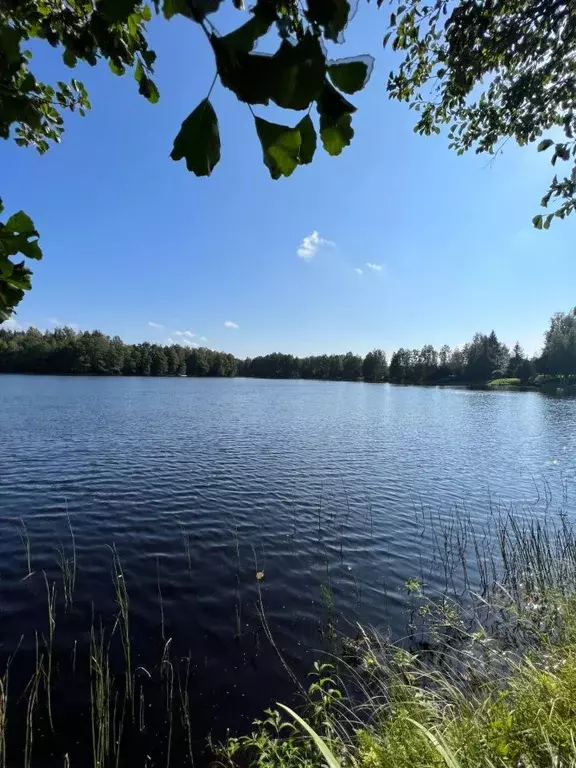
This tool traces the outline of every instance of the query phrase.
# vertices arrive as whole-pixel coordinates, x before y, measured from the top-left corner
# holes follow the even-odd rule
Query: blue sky
[[[363,2],[348,29],[345,44],[330,52],[334,57],[372,52],[377,61],[366,91],[352,98],[359,108],[354,117],[355,139],[338,159],[319,151],[312,165],[297,169],[291,178],[272,182],[261,160],[261,152],[249,110],[218,84],[211,97],[219,117],[223,158],[210,178],[198,179],[168,157],[181,122],[206,94],[214,75],[212,56],[201,30],[184,19],[154,21],[150,28],[151,43],[159,55],[155,72],[162,99],[152,106],[139,96],[133,78],[115,78],[105,65],[66,70],[56,52],[42,50],[34,59],[35,72],[46,80],[74,76],[86,82],[93,108],[86,118],[69,117],[63,141],[42,157],[7,142],[2,145],[4,176],[2,194],[8,213],[22,208],[31,214],[41,233],[45,258],[35,267],[34,288],[18,309],[17,322],[49,329],[56,321],[119,335],[128,341],[181,339],[225,349],[242,356],[279,350],[302,354],[344,351],[464,343],[475,332],[493,329],[509,344],[519,339],[530,353],[538,348],[550,314],[575,305],[574,221],[557,222],[548,232],[535,232],[530,224],[552,173],[546,159],[533,149],[509,148],[491,164],[486,156],[456,156],[449,151],[445,137],[423,138],[412,133],[414,117],[406,105],[388,101],[385,87],[393,56],[381,48],[387,15]],[[230,7],[212,18],[223,33],[246,20]],[[257,107],[257,113],[274,121],[279,115]],[[300,119],[291,112],[285,122]]]

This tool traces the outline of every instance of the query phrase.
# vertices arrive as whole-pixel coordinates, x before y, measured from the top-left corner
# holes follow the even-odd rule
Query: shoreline
[[[321,378],[248,376],[238,375],[233,376],[176,374],[153,374],[149,375],[133,374],[128,374],[56,372],[0,372],[0,376],[8,376],[53,377],[87,379],[179,379],[233,379],[265,381],[299,381],[329,383],[360,383],[372,385],[390,385],[396,387],[418,387],[478,391],[538,393],[555,396],[576,396],[576,384],[563,384],[559,381],[558,385],[554,385],[554,380],[550,380],[541,385],[529,383],[494,385],[489,381],[483,382],[464,381],[444,382],[398,382],[386,380],[378,381],[372,381],[361,378],[353,379],[340,379]]]

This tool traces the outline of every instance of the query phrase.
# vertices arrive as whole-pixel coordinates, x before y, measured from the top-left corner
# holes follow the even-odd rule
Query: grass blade
[[[278,703],[278,706],[290,715],[311,737],[330,768],[342,768],[341,764],[333,754],[323,739],[312,729],[310,725],[303,720],[297,713],[285,705]]]

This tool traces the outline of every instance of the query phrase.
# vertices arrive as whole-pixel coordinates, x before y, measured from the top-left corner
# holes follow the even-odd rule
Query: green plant
[[[24,757],[24,768],[30,768],[32,759],[32,755],[34,736],[34,719],[39,700],[39,688],[42,677],[45,677],[43,665],[43,658],[40,654],[39,647],[38,636],[37,633],[35,638],[36,658],[35,669],[26,689],[25,694],[27,694],[26,703],[26,716]],[[52,728],[52,720],[50,724]]]
[[[9,672],[8,668],[0,679],[0,768],[6,768],[6,738],[8,722],[7,719],[7,710],[9,690]]]
[[[488,382],[488,386],[496,388],[501,387],[513,386],[517,386],[521,384],[521,379],[514,377],[505,377],[501,378],[493,379]]]
[[[53,662],[53,646],[56,621],[56,601],[57,595],[55,582],[50,587],[46,573],[44,571],[44,577],[47,594],[48,616],[48,639],[44,638],[45,645],[47,650],[47,665],[45,683],[45,688],[50,726],[53,731],[52,702],[52,684]]]
[[[337,669],[317,663],[309,693],[298,712],[283,706],[255,722],[252,734],[230,739],[221,752],[229,763],[274,768],[305,766],[353,766],[361,768],[535,768],[576,767],[576,701],[573,695],[576,684],[576,532],[563,516],[558,523],[507,516],[495,520],[491,539],[473,540],[481,582],[482,594],[471,590],[466,597],[428,594],[420,580],[410,579],[406,585],[411,596],[411,634],[400,644],[389,642],[378,633],[358,628],[358,638],[343,643],[347,655],[336,658]],[[436,541],[447,573],[464,560],[469,534],[465,519],[453,525],[440,524]],[[304,739],[280,716],[287,711],[308,737]]]
[[[110,670],[108,646],[105,644],[104,631],[101,625],[98,636],[92,623],[90,638],[90,696],[93,764],[94,768],[103,768],[107,763],[110,750],[110,724],[112,700],[114,688],[114,681]]]
[[[174,693],[174,668],[170,658],[169,650],[171,643],[171,637],[165,643],[160,666],[160,672],[164,685],[166,714],[168,721],[168,729],[166,756],[166,768],[170,766],[173,732],[173,715]]]
[[[65,609],[72,605],[73,601],[76,581],[77,563],[76,542],[69,515],[67,513],[67,519],[71,542],[72,552],[71,558],[69,558],[66,551],[63,543],[61,543],[57,551],[58,554],[57,559],[62,576],[64,601]]]
[[[23,519],[20,522],[21,525],[19,533],[22,542],[25,550],[26,561],[27,565],[27,577],[30,577],[32,574],[31,561],[31,550],[30,539],[26,525]],[[1,315],[0,317],[0,323],[1,321]]]
[[[133,684],[131,656],[130,630],[129,613],[129,598],[124,574],[119,556],[115,546],[112,546],[112,572],[118,610],[118,621],[123,649],[125,662],[125,687],[127,698],[132,699],[133,690],[132,689]]]
[[[192,727],[190,711],[189,685],[190,683],[190,666],[191,660],[190,655],[183,659],[185,663],[185,673],[182,680],[179,668],[177,677],[179,698],[179,708],[181,720],[181,724],[185,734],[191,768],[194,768],[194,762],[192,738]]]

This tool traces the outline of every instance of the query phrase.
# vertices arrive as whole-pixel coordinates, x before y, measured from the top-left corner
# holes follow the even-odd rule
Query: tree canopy
[[[517,342],[511,352],[492,330],[489,334],[476,333],[468,343],[451,349],[447,344],[438,349],[429,344],[417,349],[400,348],[392,353],[389,365],[383,349],[373,349],[363,357],[352,352],[301,357],[277,352],[241,360],[231,354],[206,348],[172,344],[164,346],[150,343],[126,344],[118,336],[110,337],[99,331],[77,331],[66,327],[44,332],[32,327],[15,330],[0,327],[0,373],[70,374],[148,376],[211,376],[222,377],[241,376],[278,379],[298,378],[343,381],[391,382],[401,384],[432,384],[456,382],[481,384],[493,378],[512,377],[527,383],[537,373],[546,376],[576,376],[576,311],[554,314],[546,331],[541,355],[530,359]]]
[[[154,104],[161,98],[154,80],[155,52],[149,48],[145,28],[155,12],[167,20],[180,15],[201,28],[214,53],[215,78],[248,108],[261,147],[264,164],[273,179],[289,176],[300,166],[312,162],[319,143],[328,154],[337,156],[352,142],[355,105],[348,99],[366,86],[373,69],[373,57],[361,54],[353,58],[329,59],[328,48],[341,41],[353,9],[349,0],[307,0],[302,5],[292,0],[258,0],[250,10],[250,18],[231,33],[221,36],[210,18],[224,0],[68,0],[4,0],[0,5],[0,136],[43,153],[63,135],[65,113],[75,111],[84,114],[90,107],[87,91],[76,78],[49,84],[35,77],[29,45],[34,38],[61,50],[64,64],[72,70],[80,60],[92,65],[105,61],[115,75],[133,74],[139,93]],[[401,60],[388,79],[389,97],[408,102],[418,113],[415,131],[427,135],[447,129],[451,147],[461,154],[469,149],[496,155],[510,138],[522,145],[541,139],[538,149],[551,152],[552,165],[562,160],[571,164],[565,177],[555,176],[542,202],[545,207],[555,200],[556,210],[533,218],[536,228],[548,228],[554,216],[563,218],[576,208],[576,139],[576,8],[570,0],[413,0],[401,4],[393,0],[384,43],[390,44]],[[0,320],[7,318],[31,284],[30,260],[43,257],[31,218],[21,210],[0,224]],[[210,100],[212,88],[183,122],[174,139],[171,157],[199,177],[210,175],[221,158],[218,118]],[[254,112],[272,104],[299,113],[289,125],[277,124]],[[276,35],[276,50],[272,55],[255,52],[259,39]],[[235,7],[242,8],[242,0],[233,0]]]
[[[536,141],[544,134],[552,134],[539,141],[538,151],[550,151],[553,167],[559,160],[570,163],[567,176],[556,175],[541,202],[545,209],[553,199],[558,206],[551,213],[533,217],[535,228],[549,228],[554,217],[565,218],[576,207],[576,139],[576,6],[569,0],[442,0],[430,3],[425,0],[410,0],[405,4],[393,4],[389,31],[385,38],[403,57],[397,70],[390,73],[388,91],[391,97],[406,102],[419,113],[415,129],[420,134],[429,135],[447,127],[451,146],[459,155],[472,148],[477,153],[497,154],[511,138],[522,146]]]

